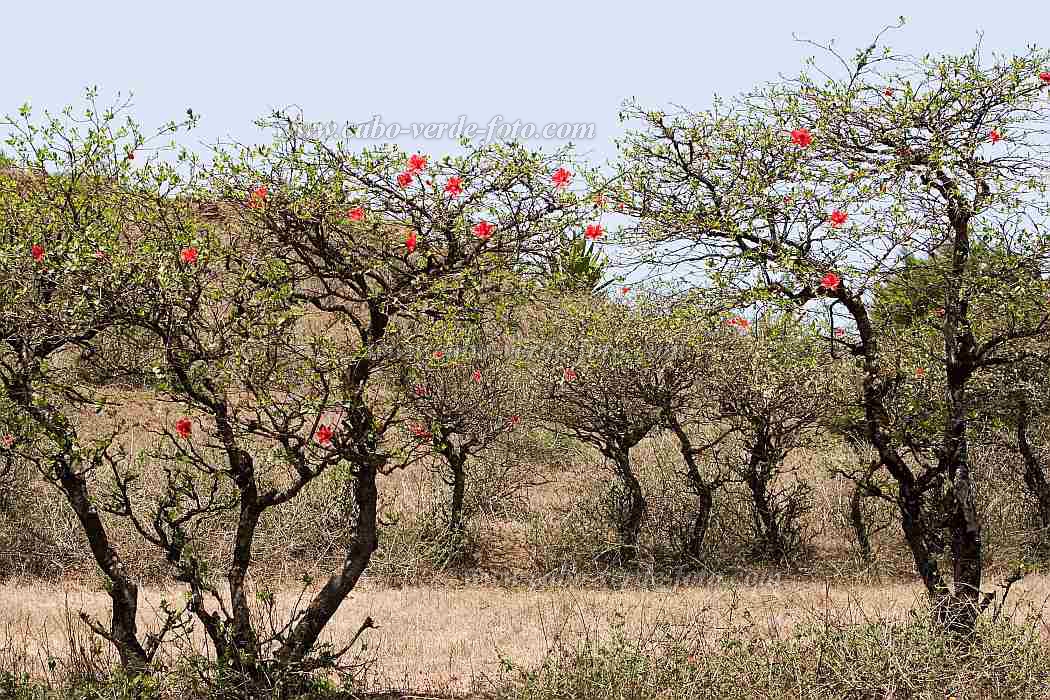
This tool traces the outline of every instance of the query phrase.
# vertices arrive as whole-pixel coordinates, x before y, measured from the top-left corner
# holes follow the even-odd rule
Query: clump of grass
[[[963,643],[935,632],[928,623],[928,611],[916,609],[903,619],[870,619],[858,621],[850,611],[810,611],[808,619],[788,632],[774,623],[762,629],[746,612],[727,610],[717,620],[699,616],[688,628],[661,623],[630,635],[620,626],[610,636],[554,643],[541,665],[526,670],[505,659],[503,672],[510,679],[498,695],[509,700],[621,700],[711,698],[949,698],[1044,698],[1050,695],[1050,649],[1039,636],[1035,624],[984,620],[974,638]]]

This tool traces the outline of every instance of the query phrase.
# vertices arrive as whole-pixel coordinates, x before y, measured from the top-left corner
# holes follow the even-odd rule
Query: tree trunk
[[[695,559],[700,560],[710,520],[710,516],[713,509],[713,488],[705,486],[698,488],[697,499],[697,508],[690,531],[688,545],[688,554]]]
[[[148,655],[137,637],[137,585],[129,576],[123,563],[110,542],[104,525],[90,499],[84,477],[67,463],[57,464],[59,482],[68,502],[77,516],[96,562],[109,582],[109,595],[112,601],[111,614],[110,641],[116,647],[122,668],[130,673],[143,673],[148,665]]]
[[[758,545],[763,555],[778,560],[785,552],[786,548],[781,528],[769,498],[768,489],[771,476],[766,450],[760,445],[756,445],[751,454],[744,480],[751,494],[755,517],[755,524],[758,531]]]
[[[606,450],[606,454],[613,460],[617,473],[625,489],[625,495],[617,525],[622,560],[627,561],[634,559],[640,535],[641,525],[646,508],[646,504],[640,484],[635,476],[631,467],[628,448],[613,446]]]
[[[680,452],[686,465],[686,473],[690,487],[697,496],[697,508],[690,531],[687,546],[687,554],[695,559],[700,559],[713,508],[715,484],[707,482],[703,477],[696,462],[696,456],[699,451],[694,448],[687,433],[670,406],[664,406],[663,417],[666,424],[678,438]]]
[[[1027,487],[1036,500],[1040,528],[1045,531],[1050,527],[1050,484],[1047,480],[1045,472],[1028,439],[1028,428],[1030,416],[1030,408],[1026,401],[1022,400],[1019,407],[1018,412],[1016,431],[1018,447],[1024,462],[1024,481]]]
[[[314,597],[278,653],[278,661],[285,667],[303,660],[311,650],[321,632],[361,577],[378,545],[378,492],[377,485],[378,465],[374,459],[360,465],[356,478],[354,494],[358,507],[358,518],[355,529],[355,537],[347,551],[340,569],[332,574],[321,589]]]
[[[465,455],[450,451],[447,457],[450,471],[452,492],[451,496],[449,529],[452,534],[459,534],[463,532],[464,528],[465,473]]]
[[[874,558],[867,523],[864,517],[863,509],[864,487],[859,483],[855,483],[850,500],[850,521],[856,537],[862,560],[867,563],[873,562]]]
[[[947,475],[952,486],[953,510],[949,519],[953,565],[954,593],[946,627],[953,633],[972,634],[981,605],[982,557],[982,535],[975,500],[975,492],[970,465],[968,449],[966,407],[964,402],[965,372],[948,372],[948,401],[949,425],[944,448]]]

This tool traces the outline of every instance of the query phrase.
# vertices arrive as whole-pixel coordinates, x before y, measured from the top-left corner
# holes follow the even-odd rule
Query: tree
[[[594,447],[609,460],[620,490],[616,518],[618,545],[613,552],[626,562],[635,557],[647,504],[630,455],[638,443],[669,419],[673,421],[702,370],[698,362],[700,354],[686,344],[697,339],[688,323],[695,318],[681,311],[674,313],[653,304],[626,305],[586,296],[566,299],[560,304],[551,303],[549,312],[529,335],[528,355],[532,359],[533,381],[543,391],[536,416],[552,425],[555,431]],[[706,527],[707,508],[702,505],[701,528]],[[689,472],[700,478],[694,461]]]
[[[405,465],[400,453],[385,449],[408,403],[403,397],[386,404],[378,384],[388,370],[394,347],[421,339],[416,324],[428,319],[484,323],[500,305],[515,300],[519,277],[511,273],[515,264],[545,253],[570,230],[581,228],[587,217],[575,194],[558,189],[551,176],[570,154],[531,152],[516,144],[473,147],[465,155],[433,162],[419,153],[410,157],[388,146],[351,153],[345,143],[330,144],[302,133],[293,117],[278,111],[262,123],[275,134],[273,144],[218,153],[209,175],[210,188],[201,196],[229,212],[220,225],[239,245],[230,247],[229,267],[245,283],[293,309],[323,311],[333,322],[339,350],[328,384],[339,412],[330,437],[353,485],[355,535],[341,566],[328,577],[281,639],[273,662],[285,669],[305,660],[331,617],[359,580],[379,542],[377,477]]]
[[[469,461],[491,451],[499,440],[520,426],[522,416],[531,413],[532,407],[522,369],[523,358],[516,356],[510,339],[504,336],[488,340],[479,329],[452,327],[447,324],[434,324],[434,328],[424,336],[430,341],[405,348],[397,374],[398,385],[416,417],[412,430],[419,441],[429,443],[442,462],[441,477],[450,489],[448,532],[456,537],[463,534]]]
[[[825,342],[851,352],[863,365],[862,401],[867,436],[894,482],[903,532],[940,623],[954,632],[970,633],[993,594],[981,594],[982,540],[970,466],[967,389],[975,378],[1021,359],[1026,342],[1047,334],[1045,312],[1033,324],[1024,309],[1043,308],[1046,295],[1043,279],[1007,280],[973,262],[972,249],[979,240],[1003,247],[1022,268],[1044,270],[1048,240],[1044,231],[1046,148],[1038,138],[1049,111],[1044,99],[1049,86],[1038,77],[1050,57],[1039,49],[985,66],[978,50],[960,57],[910,59],[876,51],[878,40],[851,61],[839,57],[844,73],[817,84],[807,76],[758,89],[738,100],[733,109],[670,116],[628,104],[624,116],[641,121],[647,130],[631,133],[622,147],[620,195],[636,222],[625,229],[624,239],[648,244],[646,261],[699,268],[715,286],[740,304],[773,298],[849,320],[857,335],[848,339],[829,336]],[[892,329],[872,318],[873,286],[898,274],[909,256],[929,257],[941,250],[945,264],[937,268],[944,318],[936,323],[942,342],[937,359],[945,378],[945,408],[939,424],[940,441],[933,462],[916,462],[892,426],[890,395],[908,374],[886,363],[884,344]],[[950,542],[951,575],[940,566],[930,545],[934,532],[944,532]],[[1006,327],[996,331],[979,316],[978,307],[998,316]]]
[[[755,536],[754,555],[778,561],[784,561],[801,553],[804,547],[801,519],[808,509],[809,488],[803,479],[784,479],[798,469],[786,467],[786,459],[799,448],[815,445],[818,424],[843,404],[843,393],[835,386],[832,363],[818,352],[819,335],[816,329],[799,324],[788,314],[767,313],[760,316],[741,338],[724,340],[725,359],[711,369],[715,375],[710,389],[716,412],[708,418],[726,425],[724,437],[734,436],[739,444],[740,459],[732,470],[744,483],[750,496]]]
[[[148,138],[127,115],[127,101],[105,108],[98,106],[95,91],[87,91],[85,114],[74,116],[72,107],[36,122],[28,104],[14,117],[5,117],[8,169],[0,174],[0,382],[5,406],[0,422],[6,453],[31,464],[58,490],[75,513],[90,550],[106,581],[112,607],[109,628],[82,612],[80,617],[117,649],[122,666],[130,673],[146,673],[163,639],[179,622],[180,613],[169,608],[159,634],[141,636],[137,624],[138,588],[109,532],[90,482],[92,475],[120,457],[115,441],[120,427],[91,440],[81,431],[79,413],[90,408],[100,413],[112,401],[83,387],[61,360],[71,352],[90,347],[99,335],[149,304],[154,248],[139,241],[141,230],[173,223],[171,203],[160,193],[183,185],[180,176],[160,159],[168,150],[155,142],[193,124],[193,120],[165,125]],[[158,149],[138,167],[133,169],[130,154],[147,144]]]

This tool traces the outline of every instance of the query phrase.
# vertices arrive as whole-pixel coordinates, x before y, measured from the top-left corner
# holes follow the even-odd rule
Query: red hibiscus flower
[[[189,247],[182,249],[180,256],[182,261],[187,264],[192,264],[196,262],[198,257],[198,251],[196,247]]]
[[[835,272],[828,272],[821,278],[820,287],[830,290],[836,290],[838,287],[840,282],[840,278]]]
[[[475,236],[483,240],[491,237],[493,229],[493,226],[483,219],[472,229]]]
[[[565,368],[563,372],[563,378],[565,382],[571,382],[575,380],[578,376],[574,369],[570,368]]]
[[[332,441],[332,428],[326,425],[323,425],[317,429],[317,441],[323,445],[326,445]]]
[[[480,382],[482,376],[480,370],[474,370],[472,374],[472,380],[475,382]]]
[[[443,351],[438,350],[433,352],[433,357],[436,359],[443,359],[445,355]]]
[[[348,218],[353,221],[360,221],[364,219],[365,213],[363,207],[357,207],[348,211]]]
[[[30,250],[32,258],[37,262],[42,262],[44,257],[45,251],[44,246],[40,244],[32,244]]]
[[[6,449],[10,449],[16,440],[12,434],[5,434],[0,440],[0,444],[2,444]]]
[[[563,188],[568,184],[572,174],[564,168],[560,168],[552,175],[552,180],[557,188]]]
[[[746,318],[738,317],[740,316],[729,319],[727,322],[729,325],[738,326],[740,329],[745,330],[749,327],[750,323]]]
[[[812,142],[812,136],[808,129],[802,128],[791,131],[791,137],[792,143],[804,148],[809,146]]]
[[[921,367],[917,367],[915,371],[915,375],[918,377],[922,377],[925,373],[925,368]]]
[[[509,419],[510,425],[514,426],[518,425],[520,421],[520,417],[517,415],[512,415]]]
[[[184,417],[176,421],[175,426],[176,431],[181,438],[189,438],[192,432],[192,423],[188,418]]]
[[[427,157],[420,154],[413,154],[409,159],[407,172],[410,174],[414,174],[419,172],[425,168],[427,163]]]
[[[603,230],[601,226],[597,224],[591,224],[586,227],[585,237],[592,240],[596,240],[603,234]]]
[[[412,178],[412,173],[408,171],[400,173],[397,177],[397,181],[398,185],[402,188],[406,188],[411,182]]]
[[[452,175],[447,181],[444,189],[446,193],[453,197],[457,196],[462,193],[461,178]]]
[[[838,227],[845,223],[847,219],[847,214],[840,210],[836,210],[831,213],[829,218],[831,223],[833,227]]]
[[[422,425],[417,423],[412,425],[410,429],[417,439],[422,440],[428,439],[431,437],[431,433]]]
[[[840,337],[844,336],[845,334],[845,329],[841,328],[837,328],[835,331],[835,336]]]
[[[630,291],[631,287],[627,286],[623,286],[622,288],[621,286],[621,295],[625,295]]]
[[[417,237],[416,232],[413,231],[408,233],[405,244],[407,249],[410,254],[413,253],[416,248],[417,242]]]
[[[248,203],[251,208],[258,208],[263,205],[268,194],[268,188],[264,186],[260,186],[250,193]]]
[[[414,386],[414,392],[417,397],[423,397],[427,396],[427,390],[425,386],[421,384]]]
[[[1039,77],[1041,81],[1045,84],[1050,85],[1050,71],[1044,71],[1039,73]]]
[[[1000,133],[995,129],[989,132],[989,138],[994,145],[996,143],[1003,138]]]

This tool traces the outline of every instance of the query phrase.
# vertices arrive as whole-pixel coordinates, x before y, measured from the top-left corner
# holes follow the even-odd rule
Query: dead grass
[[[614,629],[635,638],[658,626],[697,630],[700,635],[715,638],[728,625],[741,625],[751,636],[766,638],[789,636],[796,626],[829,613],[857,620],[903,621],[921,598],[921,587],[910,582],[848,587],[831,582],[778,580],[752,585],[727,584],[617,591],[558,588],[510,590],[490,587],[367,589],[357,591],[344,603],[323,637],[336,643],[350,638],[367,615],[381,627],[368,632],[365,654],[377,658],[369,681],[379,687],[458,693],[494,689],[506,681],[504,658],[518,668],[537,668],[555,646],[608,638]],[[34,585],[25,581],[0,587],[0,624],[8,637],[0,640],[0,659],[11,663],[12,653],[23,656],[19,666],[38,671],[65,646],[67,612],[85,611],[106,620],[108,596],[76,585]],[[1050,597],[1050,576],[1031,576],[1014,586],[1004,615],[1021,623],[1033,615],[1042,619],[1041,636],[1050,640],[1050,618],[1040,615]],[[139,622],[147,628],[156,626],[156,610],[161,598],[178,599],[177,589],[144,589]],[[299,590],[289,587],[277,592],[277,608],[285,613],[293,605]],[[193,643],[204,650],[203,638],[197,635]]]

